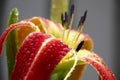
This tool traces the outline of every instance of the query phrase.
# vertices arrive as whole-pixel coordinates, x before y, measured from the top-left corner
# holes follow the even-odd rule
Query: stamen
[[[84,41],[81,41],[78,45],[76,49],[77,52],[80,50],[84,43]]]
[[[66,28],[68,25],[68,15],[66,11],[63,15],[63,12],[61,15],[61,19],[63,27],[65,26]]]
[[[84,14],[81,18],[78,25],[78,30],[80,34],[81,34],[84,28],[84,24],[86,19],[87,13],[87,9],[84,13]]]
[[[71,28],[72,28],[74,16],[74,5],[72,5],[70,11],[70,21],[67,34],[66,35],[66,40],[67,38],[66,43],[68,43],[68,40]]]
[[[75,7],[72,3],[70,11],[70,16],[71,18],[72,14],[74,14],[74,9]]]
[[[72,27],[74,16],[74,5],[72,5],[70,11],[70,18],[69,29],[73,28]]]
[[[64,37],[65,33],[65,32],[67,28],[68,24],[68,15],[66,11],[64,14],[62,12],[61,16],[62,24],[64,29],[63,32],[62,38],[63,42],[64,40],[65,35]]]
[[[69,36],[70,36],[70,31],[72,29],[72,25],[73,25],[73,19],[74,19],[74,5],[71,5],[71,9],[70,9],[70,21],[68,22],[68,15],[66,11],[64,14],[61,14],[61,20],[62,20],[62,24],[64,28],[64,31],[63,31],[63,37],[62,37],[63,42],[65,42],[66,44],[71,44],[74,45],[73,48],[75,48],[77,51],[78,49],[80,49],[81,46],[80,46],[80,44],[78,46],[76,46],[78,42],[80,34],[82,33],[84,27],[84,23],[86,19],[86,16],[87,16],[87,10],[84,12],[84,15],[81,18],[79,22],[78,27],[77,27],[77,31],[74,38],[73,38],[73,41],[71,43],[68,43],[69,41],[68,40],[69,40]],[[65,30],[68,29],[68,31]],[[83,42],[81,44],[83,44]],[[78,48],[76,49],[76,47]],[[77,33],[77,32],[79,32]],[[80,46],[80,47],[79,46]]]
[[[87,10],[86,10],[83,17],[82,23],[84,23],[86,19],[87,15]]]
[[[84,14],[80,19],[77,29],[81,28],[79,27],[83,25],[86,19],[87,13],[87,9],[84,13]]]
[[[61,15],[61,20],[63,26],[64,24],[64,17],[63,12]]]
[[[65,12],[65,16],[66,28],[68,25],[68,16],[67,12]]]
[[[84,28],[85,23],[84,25],[86,19],[87,13],[87,9],[84,13],[84,14],[80,19],[77,29],[77,31],[80,33],[76,33],[75,37],[73,41],[74,41],[73,44],[76,44],[78,41],[79,37],[82,32]],[[75,45],[74,47],[76,47]]]
[[[83,20],[83,15],[80,19],[79,23],[77,27],[77,30],[83,23],[82,24]]]

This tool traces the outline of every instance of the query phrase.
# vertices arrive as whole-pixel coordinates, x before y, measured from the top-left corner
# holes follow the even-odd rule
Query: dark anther
[[[83,24],[85,22],[87,15],[87,9],[84,13],[83,19],[82,22]]]
[[[84,41],[81,41],[78,45],[76,49],[77,52],[80,50],[84,43]]]
[[[79,28],[82,24],[83,20],[83,15],[80,19],[78,26]]]
[[[65,14],[65,22],[68,23],[68,15],[66,11]]]
[[[85,22],[87,14],[87,9],[84,13],[84,14],[80,19],[78,26],[79,28],[82,24],[83,26],[84,21]]]
[[[74,14],[74,5],[72,3],[70,11],[70,16],[71,18],[72,14]]]
[[[63,12],[61,15],[61,20],[63,26],[64,24],[64,17]]]
[[[62,12],[61,17],[62,24],[63,26],[66,25],[68,22],[68,15],[66,11],[64,14]]]

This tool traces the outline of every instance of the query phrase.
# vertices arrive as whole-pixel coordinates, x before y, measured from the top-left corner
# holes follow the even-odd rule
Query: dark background
[[[86,22],[86,26],[84,30],[84,32],[89,34],[92,38],[94,42],[94,51],[104,59],[106,63],[109,67],[115,74],[117,76],[117,80],[119,80],[120,78],[120,68],[119,70],[120,64],[120,46],[119,48],[120,42],[120,31],[119,33],[120,27],[120,1],[118,0],[71,0],[71,4],[74,3],[75,5],[75,18],[74,27],[77,26],[79,19],[83,14],[86,9],[88,10],[88,14]],[[9,13],[11,10],[12,9],[16,7],[19,10],[20,14],[19,16],[20,20],[27,18],[29,18],[35,16],[39,16],[47,18],[49,18],[50,10],[50,0],[1,0],[0,5],[0,34],[2,33],[6,26],[8,18]],[[0,80],[8,80],[7,76],[7,72],[6,55],[4,50],[1,58],[0,59]],[[88,66],[87,70],[86,70],[82,80],[97,80],[97,76],[96,72],[92,67]]]

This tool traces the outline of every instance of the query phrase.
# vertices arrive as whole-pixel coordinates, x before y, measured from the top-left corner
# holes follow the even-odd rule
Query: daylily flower
[[[80,21],[76,30],[72,28],[72,24],[74,16],[74,6],[71,7],[70,17],[70,21],[67,13],[61,15],[62,23],[62,25],[58,23],[49,20],[41,17],[33,17],[29,19],[26,19],[14,24],[12,24],[4,31],[0,37],[0,55],[2,52],[2,47],[5,40],[7,36],[13,29],[17,29],[18,35],[18,41],[19,49],[16,55],[15,65],[13,70],[10,76],[10,80],[79,80],[83,72],[86,65],[89,64],[96,70],[99,75],[99,80],[116,80],[116,79],[114,75],[110,69],[105,65],[105,63],[102,58],[100,58],[97,54],[96,55],[92,49],[93,47],[92,42],[93,44],[91,37],[90,39],[89,35],[83,33],[82,30],[84,27],[87,12],[86,10],[84,14],[81,18]]]

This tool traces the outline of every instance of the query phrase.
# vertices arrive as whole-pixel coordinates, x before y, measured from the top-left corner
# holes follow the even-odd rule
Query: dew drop
[[[29,49],[26,53],[29,54],[30,54],[30,53]]]
[[[50,65],[52,64],[48,64],[48,67],[52,66]]]
[[[29,61],[33,60],[31,59],[33,58],[29,58]]]
[[[25,52],[27,49],[28,48],[24,48]]]
[[[31,41],[30,46],[33,46],[35,44],[32,42]]]
[[[53,58],[53,55],[51,53],[50,57]]]
[[[30,65],[32,63],[28,62],[27,65]]]

